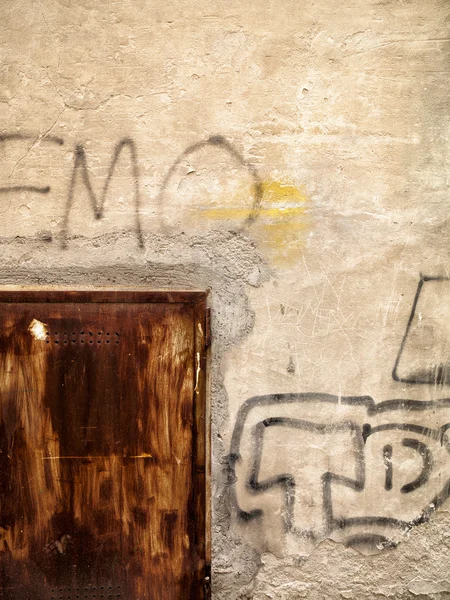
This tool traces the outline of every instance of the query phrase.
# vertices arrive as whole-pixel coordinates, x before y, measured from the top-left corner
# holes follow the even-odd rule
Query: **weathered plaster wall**
[[[449,551],[449,401],[448,323],[450,305],[448,205],[450,6],[447,0],[377,1],[370,0],[225,2],[20,0],[0,6],[1,87],[0,92],[0,281],[3,286],[211,289],[214,340],[211,358],[213,593],[215,599],[444,598],[450,595]]]

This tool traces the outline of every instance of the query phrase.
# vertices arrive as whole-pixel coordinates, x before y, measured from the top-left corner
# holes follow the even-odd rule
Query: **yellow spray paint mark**
[[[279,181],[262,182],[262,199],[258,217],[251,227],[253,233],[257,237],[262,248],[266,250],[272,259],[278,262],[284,262],[291,263],[295,261],[303,245],[304,233],[310,226],[310,200],[304,192],[293,184]],[[247,187],[234,197],[232,202],[234,206],[224,206],[200,209],[203,217],[216,220],[238,220],[243,222],[251,213],[252,207],[248,205],[251,195]],[[242,205],[247,205],[244,209]]]

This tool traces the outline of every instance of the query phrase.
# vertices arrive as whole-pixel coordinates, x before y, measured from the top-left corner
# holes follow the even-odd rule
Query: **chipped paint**
[[[199,394],[199,378],[201,370],[200,363],[200,353],[196,352],[196,377],[194,390],[197,395]]]
[[[45,341],[47,336],[47,325],[44,323],[34,318],[31,322],[28,328],[34,339],[41,341]]]

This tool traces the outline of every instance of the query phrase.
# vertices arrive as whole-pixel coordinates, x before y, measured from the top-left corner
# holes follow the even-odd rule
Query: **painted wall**
[[[450,297],[448,201],[450,6],[446,0],[377,1],[373,0],[227,2],[63,0],[18,1],[1,5],[0,170],[0,282],[3,286],[210,289],[213,318],[211,369],[213,548],[213,599],[444,598],[450,591],[448,560],[450,549],[449,327]]]

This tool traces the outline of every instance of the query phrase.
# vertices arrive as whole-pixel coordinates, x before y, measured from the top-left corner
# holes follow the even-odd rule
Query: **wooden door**
[[[0,597],[6,600],[164,600],[203,599],[207,558],[205,506],[205,297],[203,293],[45,292],[1,292],[0,301]]]

